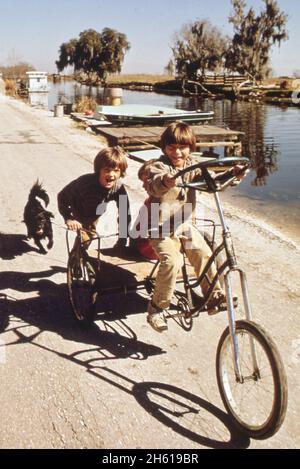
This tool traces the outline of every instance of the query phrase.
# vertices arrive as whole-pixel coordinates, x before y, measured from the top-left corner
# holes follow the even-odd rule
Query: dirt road
[[[215,356],[218,340],[226,325],[226,315],[211,317],[204,315],[197,319],[192,332],[186,333],[172,322],[166,334],[157,334],[146,325],[146,296],[134,294],[114,300],[109,298],[98,307],[106,314],[90,328],[82,329],[72,319],[66,291],[66,259],[65,236],[62,220],[56,208],[56,193],[70,180],[92,169],[91,163],[101,145],[97,138],[77,128],[69,118],[54,118],[52,112],[33,109],[22,103],[2,98],[0,104],[0,149],[1,251],[0,292],[8,296],[0,300],[1,349],[0,360],[0,448],[231,448],[295,448],[300,446],[300,314],[299,250],[260,227],[252,220],[242,221],[243,215],[228,207],[228,215],[240,261],[247,271],[255,317],[269,332],[278,344],[285,363],[289,384],[289,405],[285,423],[277,435],[267,441],[241,440],[230,425],[218,392],[215,374]],[[25,240],[25,227],[22,223],[23,211],[31,185],[38,178],[43,182],[50,196],[50,210],[55,213],[54,247],[46,256],[40,255],[31,243]],[[131,161],[127,181],[133,201],[141,201],[144,196],[135,176],[138,164]],[[206,209],[209,214],[211,204],[208,199]]]

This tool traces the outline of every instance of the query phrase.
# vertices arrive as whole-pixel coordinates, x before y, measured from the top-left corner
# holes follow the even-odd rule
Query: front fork
[[[233,363],[237,382],[243,383],[244,379],[242,374],[239,353],[238,341],[236,331],[236,323],[234,307],[231,277],[230,277],[233,272],[238,272],[240,277],[245,314],[248,321],[252,321],[252,312],[249,299],[247,280],[245,272],[237,266],[237,263],[232,241],[231,234],[226,224],[218,193],[215,193],[214,195],[223,231],[223,240],[226,252],[229,268],[227,272],[224,276],[229,326],[233,356]],[[254,373],[259,376],[256,348],[253,338],[250,335],[250,346]]]

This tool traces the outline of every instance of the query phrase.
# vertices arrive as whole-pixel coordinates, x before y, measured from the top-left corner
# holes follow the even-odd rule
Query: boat
[[[210,111],[206,112],[201,110],[189,111],[173,108],[149,105],[127,104],[129,105],[107,106],[98,106],[94,118],[101,120],[106,119],[114,125],[161,125],[178,120],[190,123],[206,123],[212,120],[214,116],[214,112]]]

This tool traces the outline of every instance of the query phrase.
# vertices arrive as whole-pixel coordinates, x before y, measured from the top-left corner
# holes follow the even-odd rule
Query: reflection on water
[[[245,145],[245,152],[251,159],[253,168],[255,171],[256,175],[251,182],[252,186],[261,186],[267,184],[267,177],[273,173],[278,170],[278,166],[277,162],[280,152],[278,145],[275,143],[274,139],[268,139],[271,141],[268,143],[266,142],[262,145],[255,145],[252,143],[248,143],[248,145]]]
[[[251,198],[251,209],[257,214],[268,221],[274,222],[276,226],[293,234],[297,233],[300,242],[300,192],[299,188],[300,172],[299,156],[300,140],[300,110],[296,108],[285,108],[250,102],[188,98],[153,93],[139,92],[124,90],[124,103],[129,104],[139,103],[175,107],[186,110],[193,110],[201,108],[205,111],[214,111],[215,115],[212,124],[244,132],[243,145],[243,154],[250,157],[253,169],[250,177],[246,178],[238,188],[226,191],[225,196],[235,200],[242,208]],[[52,86],[49,95],[49,109],[53,108],[62,96],[66,97],[70,102],[74,102],[76,97],[86,95],[94,96],[100,103],[103,90],[99,88],[82,86],[72,82],[62,82]]]
[[[280,147],[274,136],[267,136],[265,133],[265,128],[268,112],[268,107],[259,103],[233,102],[227,100],[208,103],[215,114],[215,118],[214,123],[219,126],[224,126],[232,129],[241,131],[245,134],[243,140],[243,153],[250,158],[253,171],[251,186],[262,186],[267,184],[267,177],[278,170],[278,162],[280,155]]]

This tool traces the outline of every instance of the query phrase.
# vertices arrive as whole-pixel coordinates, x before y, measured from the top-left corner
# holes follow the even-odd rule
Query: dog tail
[[[46,191],[41,184],[38,179],[33,186],[30,192],[29,197],[29,201],[33,200],[37,197],[38,197],[43,200],[46,206],[47,207],[49,203],[49,197]]]

